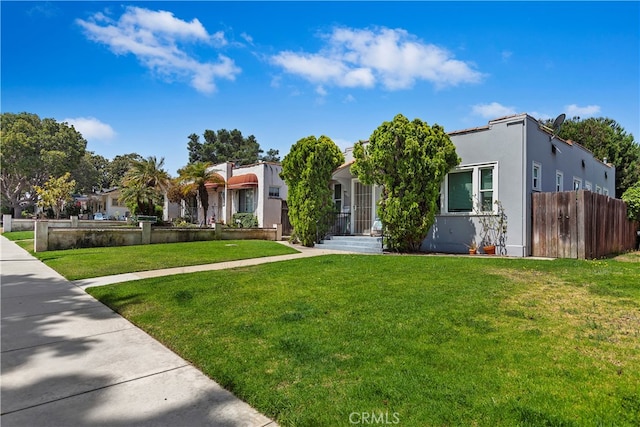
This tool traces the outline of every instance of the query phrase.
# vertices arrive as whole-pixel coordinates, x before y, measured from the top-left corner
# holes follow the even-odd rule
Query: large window
[[[244,189],[239,191],[239,200],[238,213],[254,213],[254,189]]]
[[[473,212],[475,200],[477,197],[478,208],[482,211],[493,211],[497,193],[496,188],[496,167],[494,163],[493,165],[483,165],[463,167],[457,171],[451,172],[447,175],[446,185],[446,199],[444,212],[453,213]]]
[[[451,173],[448,176],[448,212],[471,212],[473,209],[473,170]]]

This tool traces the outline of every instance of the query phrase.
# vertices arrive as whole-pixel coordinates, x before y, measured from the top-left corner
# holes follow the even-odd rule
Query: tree
[[[261,157],[260,160],[267,162],[280,162],[279,151],[280,150],[274,149],[269,149],[266,154],[266,155]]]
[[[304,246],[313,246],[316,239],[318,228],[318,223],[328,215],[333,209],[332,192],[330,186],[330,182],[333,171],[339,167],[344,161],[344,157],[337,145],[329,138],[321,135],[317,140],[314,135],[299,140],[292,146],[290,151],[283,159],[281,176],[285,181],[288,187],[288,202],[290,219],[296,234]]]
[[[87,151],[78,164],[72,175],[76,183],[76,191],[80,193],[88,193],[103,188],[109,187],[108,169],[110,161],[102,156],[93,154],[93,152]]]
[[[195,192],[198,202],[199,207],[203,213],[203,220],[202,224],[207,225],[207,215],[209,206],[208,195],[206,184],[212,182],[218,182],[223,184],[220,178],[213,169],[211,169],[212,164],[208,162],[199,162],[191,163],[178,170],[179,177],[178,180],[182,193],[187,196]]]
[[[382,195],[378,207],[378,215],[383,225],[388,248],[397,251],[417,251],[434,221],[441,184],[448,172],[460,162],[453,145],[443,128],[436,124],[431,127],[419,119],[411,121],[399,113],[391,122],[384,122],[373,133],[367,143],[359,142],[354,147],[355,162],[351,169],[363,183],[383,186]]]
[[[164,162],[164,158],[160,158],[159,162],[154,155],[142,160],[133,160],[129,169],[126,173],[122,181],[122,198],[133,214],[155,215],[155,205],[159,203],[170,182],[170,176],[163,168]]]
[[[581,120],[578,116],[565,121],[558,134],[561,139],[576,141],[591,151],[597,159],[606,159],[616,167],[615,179],[616,197],[620,198],[625,191],[640,179],[640,146],[634,140],[633,135],[627,133],[615,120],[608,118],[589,118]]]
[[[229,131],[225,129],[221,129],[217,131],[206,129],[203,135],[204,142],[200,142],[200,138],[196,133],[189,135],[187,146],[189,154],[189,163],[202,162],[208,162],[215,164],[226,162],[232,162],[237,166],[257,163],[261,158],[263,151],[253,134],[245,138],[240,131],[236,129]],[[271,154],[277,156],[278,150],[270,150]]]
[[[119,155],[115,156],[112,161],[109,162],[106,173],[107,173],[106,185],[100,188],[118,187],[122,185],[122,181],[127,171],[131,168],[132,162],[137,162],[145,160],[142,156],[136,153],[128,153],[130,154]]]
[[[627,189],[620,198],[627,204],[627,214],[628,218],[636,221],[640,221],[640,180],[632,186]]]
[[[68,172],[58,178],[51,177],[42,187],[38,186],[34,186],[35,191],[39,198],[37,204],[41,207],[46,208],[50,207],[53,211],[56,219],[60,219],[60,214],[64,209],[66,204],[73,200],[72,194],[76,186],[76,182],[74,180],[70,180],[70,173]]]
[[[66,172],[74,171],[85,153],[87,143],[80,133],[65,123],[60,123],[50,118],[41,119],[36,114],[26,113],[3,113],[0,117],[0,189],[5,203],[14,216],[19,215],[22,208],[34,204],[37,196],[34,189],[36,185],[41,186],[52,176],[61,176]]]

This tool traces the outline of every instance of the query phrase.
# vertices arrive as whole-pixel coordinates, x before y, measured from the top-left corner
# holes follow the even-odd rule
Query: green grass
[[[160,278],[89,289],[90,293],[163,342],[232,392],[284,426],[349,426],[354,413],[371,413],[402,426],[514,426],[639,425],[640,416],[640,263],[609,261],[482,259],[454,257],[332,255],[237,269]]]
[[[34,232],[32,231],[19,231],[15,232],[6,232],[1,234],[8,239],[13,241],[28,240],[33,240],[34,238]]]
[[[36,257],[68,279],[73,280],[133,272],[222,262],[236,260],[297,253],[295,249],[276,242],[256,240],[224,240],[222,241],[211,241],[112,247],[107,247],[50,251],[33,253],[33,242],[25,241],[19,243],[24,248],[30,251]]]

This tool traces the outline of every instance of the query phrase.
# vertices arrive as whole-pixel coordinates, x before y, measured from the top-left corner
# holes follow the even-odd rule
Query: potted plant
[[[477,245],[475,241],[476,240],[472,240],[470,244],[464,246],[467,246],[469,250],[469,254],[472,255],[477,253]]]
[[[481,236],[482,234],[481,244],[483,248],[483,252],[486,254],[492,255],[496,253],[496,247],[500,247],[500,254],[506,253],[507,216],[501,202],[497,199],[494,203],[496,206],[496,213],[480,212],[476,210],[481,228]]]

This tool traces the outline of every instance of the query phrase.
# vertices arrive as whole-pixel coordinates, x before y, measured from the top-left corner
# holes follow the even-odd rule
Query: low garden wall
[[[101,229],[107,227],[125,227],[130,225],[126,221],[104,220],[105,221],[91,220],[80,220],[74,215],[71,219],[57,220],[48,220],[49,226],[51,228],[90,228]],[[11,217],[11,215],[5,214],[3,217],[3,232],[30,231],[34,231],[36,220],[32,219],[16,219]]]
[[[34,231],[34,226],[35,220],[31,219],[14,219],[11,215],[5,214],[3,216],[3,231],[5,232]]]
[[[34,252],[78,248],[137,245],[147,244],[216,240],[282,240],[282,227],[279,223],[273,229],[240,229],[226,228],[219,224],[214,228],[174,228],[152,227],[150,222],[141,222],[139,227],[105,227],[110,221],[93,221],[102,223],[103,228],[87,228],[82,226],[85,221],[78,221],[78,227],[58,227],[54,221],[35,221]]]

